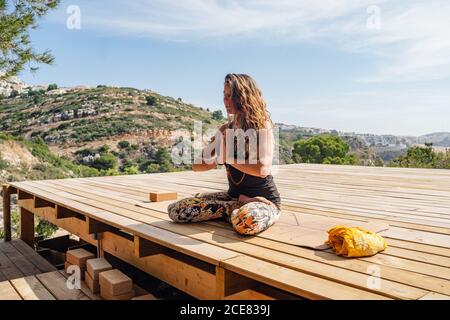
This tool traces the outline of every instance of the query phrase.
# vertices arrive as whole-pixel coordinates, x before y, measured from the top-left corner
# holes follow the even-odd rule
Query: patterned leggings
[[[168,210],[169,217],[175,222],[181,223],[198,222],[222,218],[231,223],[234,230],[240,234],[247,235],[253,235],[265,230],[274,224],[279,218],[281,213],[279,208],[273,204],[268,204],[261,202],[251,202],[244,205],[236,199],[229,196],[227,192],[216,192],[214,193],[199,193],[191,197],[180,200],[169,205]]]

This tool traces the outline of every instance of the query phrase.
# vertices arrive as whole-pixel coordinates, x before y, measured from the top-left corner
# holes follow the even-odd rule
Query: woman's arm
[[[216,140],[215,142],[216,137],[219,137],[218,133],[220,132],[223,138],[225,129],[228,127],[228,123],[226,123],[220,127],[211,141],[208,146],[203,149],[201,155],[201,160],[194,161],[192,168],[193,171],[206,171],[217,168],[217,155],[216,151],[217,145]],[[208,157],[203,157],[208,154]]]

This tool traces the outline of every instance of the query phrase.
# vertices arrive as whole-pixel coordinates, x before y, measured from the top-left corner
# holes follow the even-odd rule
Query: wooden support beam
[[[31,212],[27,210],[22,207],[20,207],[20,238],[31,247],[34,248],[35,240],[34,218],[34,214]]]
[[[61,206],[57,205],[56,206],[56,219],[63,219],[67,218],[76,217],[77,215],[77,213],[71,210]]]
[[[216,277],[217,299],[223,299],[231,295],[256,287],[258,284],[258,282],[248,278],[242,276],[238,274],[218,266],[216,266]]]
[[[11,189],[9,185],[7,184],[3,184],[2,186],[3,198],[3,225],[5,236],[5,241],[10,241],[11,239],[11,206],[10,199]]]
[[[34,198],[34,204],[35,208],[47,208],[47,207],[51,208],[55,208],[55,204],[51,202],[44,199],[40,198],[36,196]]]
[[[34,196],[33,195],[28,193],[21,190],[18,190],[18,200],[25,200],[34,199]]]
[[[140,237],[138,236],[134,236],[134,255],[139,258],[141,258],[155,255],[157,254],[166,253],[170,251],[170,249],[166,247],[160,245],[156,243]]]
[[[118,229],[114,227],[106,224],[102,222],[96,220],[87,216],[86,215],[87,233],[90,234],[99,233],[109,231],[113,231]]]

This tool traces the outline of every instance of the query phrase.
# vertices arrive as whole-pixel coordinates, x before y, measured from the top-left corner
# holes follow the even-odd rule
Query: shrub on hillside
[[[154,106],[156,104],[157,100],[154,96],[147,96],[146,98],[146,102],[148,106]]]
[[[58,88],[57,84],[56,84],[52,83],[54,84],[49,84],[47,88],[47,91],[56,90]]]
[[[117,159],[114,155],[110,154],[106,154],[94,159],[91,166],[99,170],[103,170],[114,169],[117,165]]]

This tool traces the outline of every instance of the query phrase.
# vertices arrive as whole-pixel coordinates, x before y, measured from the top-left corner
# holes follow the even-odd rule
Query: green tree
[[[212,118],[215,120],[219,120],[219,121],[223,119],[224,119],[224,118],[223,114],[221,110],[217,110],[212,113]]]
[[[61,0],[0,0],[0,81],[16,75],[28,65],[31,71],[35,71],[38,69],[37,64],[51,64],[54,60],[53,56],[47,51],[40,53],[36,52],[32,46],[29,34],[30,30],[38,27],[37,21],[45,15],[49,10],[55,9]]]
[[[334,135],[319,135],[303,140],[298,141],[294,143],[294,148],[292,152],[294,161],[298,162],[328,164],[355,164],[359,161],[355,154],[348,154],[350,147],[341,137]]]
[[[154,96],[147,96],[146,98],[146,102],[148,106],[154,106],[156,104],[157,100]]]
[[[156,162],[159,166],[159,172],[168,172],[173,171],[173,166],[170,153],[168,151],[166,147],[159,147],[155,155],[155,160]]]
[[[93,167],[99,170],[103,170],[114,169],[117,165],[117,159],[114,155],[110,154],[107,153],[95,159],[92,163],[92,167]]]
[[[444,157],[444,155],[436,153],[431,146],[425,147],[415,146],[408,149],[406,155],[399,156],[392,161],[391,166],[403,167],[414,168],[439,168],[438,164]]]
[[[446,149],[445,152],[441,153],[439,157],[438,158],[436,167],[442,169],[450,169],[450,149]]]
[[[56,90],[58,88],[57,84],[56,84],[52,83],[54,84],[49,84],[47,90],[47,91]]]

